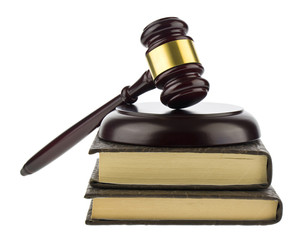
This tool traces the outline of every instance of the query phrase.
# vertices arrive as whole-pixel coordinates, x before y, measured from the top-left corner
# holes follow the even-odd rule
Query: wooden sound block
[[[202,102],[184,110],[172,110],[160,103],[140,103],[132,105],[119,105],[116,110],[107,115],[101,123],[98,135],[103,140],[121,143],[159,147],[190,147],[215,146],[248,142],[255,140],[260,138],[260,131],[257,122],[253,116],[238,106],[226,104]]]

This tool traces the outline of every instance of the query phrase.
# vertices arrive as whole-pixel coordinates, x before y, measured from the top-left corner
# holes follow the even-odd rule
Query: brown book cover
[[[282,214],[282,203],[272,186],[266,189],[251,191],[223,191],[211,190],[207,191],[187,190],[136,190],[114,189],[105,189],[95,188],[89,185],[85,197],[89,199],[102,198],[141,198],[146,199],[151,198],[180,199],[199,199],[226,199],[261,200],[273,200],[277,202],[277,206],[273,213],[276,216],[272,219],[264,220],[218,220],[204,220],[179,220],[181,219],[173,220],[167,220],[169,219],[159,220],[154,219],[145,220],[143,219],[135,220],[97,219],[92,219],[92,205],[90,206],[85,224],[92,225],[106,225],[127,224],[132,225],[136,224],[157,225],[264,225],[277,223],[281,220]],[[238,206],[231,206],[231,209],[228,209],[229,213],[232,214],[232,209],[236,209]],[[153,210],[153,205],[149,205],[150,209]],[[263,211],[263,209],[259,207],[259,212]]]
[[[231,153],[240,154],[261,155],[265,155],[267,158],[267,183],[261,184],[235,185],[164,185],[122,184],[105,183],[99,182],[98,163],[97,161],[95,169],[91,178],[90,183],[93,187],[99,188],[118,189],[151,189],[186,189],[190,190],[207,189],[211,189],[224,190],[228,189],[235,190],[243,190],[264,189],[270,186],[272,178],[272,161],[269,153],[260,140],[253,141],[247,143],[230,145],[211,147],[192,147],[188,148],[154,147],[123,144],[110,142],[101,140],[97,135],[89,151],[90,154],[101,152],[155,152],[188,153]]]

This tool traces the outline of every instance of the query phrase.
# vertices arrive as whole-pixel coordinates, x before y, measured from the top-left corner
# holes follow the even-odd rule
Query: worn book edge
[[[96,189],[89,185],[85,194],[85,198],[91,199],[99,197],[124,197],[147,197],[180,198],[208,198],[231,199],[255,199],[278,200],[278,205],[275,220],[266,220],[246,221],[242,220],[238,221],[216,220],[117,220],[91,219],[92,205],[90,205],[87,216],[86,224],[91,225],[117,225],[121,224],[134,225],[138,224],[149,225],[263,225],[274,224],[280,221],[282,217],[283,208],[282,201],[272,187],[264,190],[250,191],[197,191],[175,190],[129,190],[107,189]]]
[[[268,158],[267,169],[267,183],[260,184],[230,185],[168,185],[158,184],[154,185],[148,184],[150,185],[144,184],[124,184],[104,183],[99,181],[99,160],[97,160],[93,171],[90,180],[90,185],[97,188],[112,189],[165,189],[169,190],[174,189],[179,190],[183,189],[192,190],[204,189],[204,190],[208,189],[225,190],[245,190],[264,189],[270,186],[271,182],[271,163]]]

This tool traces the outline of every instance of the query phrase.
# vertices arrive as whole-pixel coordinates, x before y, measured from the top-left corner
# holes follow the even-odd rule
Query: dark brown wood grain
[[[130,105],[120,105],[117,109],[106,116],[101,125],[99,131],[99,137],[103,140],[127,144],[163,147],[201,147],[243,143],[256,140],[260,138],[260,129],[256,120],[251,114],[237,106],[225,104],[203,102],[185,110],[172,110],[157,102],[151,103],[146,102]]]
[[[100,123],[106,115],[115,109],[119,105],[123,103],[132,103],[136,101],[137,97],[147,91],[151,90],[155,88],[152,78],[149,71],[146,71],[132,87],[126,87],[122,90],[121,94],[117,96],[84,118],[61,134],[43,148],[27,161],[21,170],[21,175],[25,176],[33,173],[39,170],[49,164],[76,144],[90,133],[99,126]]]
[[[130,87],[128,86],[123,89],[120,94],[93,112],[65,131],[53,140],[28,160],[20,171],[21,175],[25,176],[33,173],[46,166],[79,142],[96,128],[107,114],[114,110],[117,106],[123,103],[131,104],[135,102],[138,96],[150,90],[155,88],[156,82],[158,88],[163,89],[163,93],[161,99],[163,103],[172,108],[181,108],[193,105],[201,100],[206,96],[208,89],[208,81],[201,79],[199,75],[204,71],[200,64],[188,64],[171,69],[161,76],[154,82],[148,69],[136,83]],[[165,18],[157,21],[156,25],[159,29],[153,29],[154,23],[151,23],[145,30],[143,34],[149,37],[152,35],[165,41],[168,39],[175,39],[175,28],[180,29],[176,25],[183,21],[176,18]],[[175,24],[171,27],[172,21]],[[167,34],[171,36],[169,38]]]
[[[189,63],[173,67],[162,73],[154,79],[157,88],[162,89],[161,98],[162,103],[174,109],[179,109],[193,105],[199,102],[205,98],[209,90],[209,82],[201,76],[204,71],[203,66],[199,63]],[[170,17],[157,20],[149,24],[144,30],[141,36],[141,43],[148,48],[147,53],[159,46],[168,42],[183,39],[188,39],[192,40],[192,38],[186,35],[188,31],[188,25],[180,19],[175,17]]]

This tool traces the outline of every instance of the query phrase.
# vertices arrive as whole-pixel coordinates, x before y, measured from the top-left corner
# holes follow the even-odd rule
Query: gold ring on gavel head
[[[154,79],[159,75],[165,71],[176,66],[189,63],[199,63],[199,62],[192,40],[188,39],[181,39],[179,40],[171,41],[163,44],[150,51],[146,56],[153,79]]]

